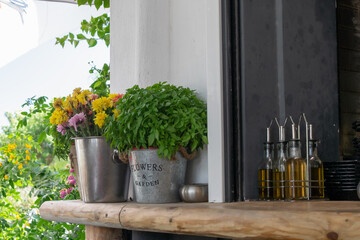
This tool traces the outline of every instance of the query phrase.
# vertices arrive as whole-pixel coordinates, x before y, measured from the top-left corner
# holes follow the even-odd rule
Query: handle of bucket
[[[120,165],[119,158],[118,157],[119,151],[116,149],[113,150],[112,159],[113,163],[118,164],[116,165]]]

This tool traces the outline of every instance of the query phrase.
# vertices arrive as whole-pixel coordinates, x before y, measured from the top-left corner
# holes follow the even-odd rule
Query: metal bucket
[[[172,161],[165,159],[160,159],[157,154],[157,149],[145,150],[135,150],[130,152],[129,163],[133,181],[135,197],[135,201],[141,203],[164,203],[177,202],[181,201],[179,191],[180,187],[184,185],[187,161],[178,151],[175,156],[176,160]]]
[[[130,174],[128,165],[121,162],[122,161],[115,162],[113,159],[113,150],[103,137],[85,137],[81,138],[74,138],[79,171],[79,179],[81,187],[82,197],[84,202],[120,202],[127,201],[129,181]]]

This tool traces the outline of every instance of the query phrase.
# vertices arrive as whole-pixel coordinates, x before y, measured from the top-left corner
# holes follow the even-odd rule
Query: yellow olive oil
[[[259,169],[258,172],[258,183],[259,199],[262,200],[272,200],[273,196],[272,176],[272,170],[270,169]]]
[[[285,170],[285,199],[288,200],[296,200],[307,199],[308,196],[306,182],[306,163],[304,159],[302,158],[290,158],[286,161]]]
[[[284,184],[285,176],[285,172],[281,172],[277,170],[279,169],[275,169],[274,171],[273,169],[273,199],[276,200],[283,200],[285,199]]]
[[[321,199],[325,197],[324,188],[324,171],[322,166],[320,167],[311,167],[310,169],[311,173],[310,190],[310,195],[311,199]]]

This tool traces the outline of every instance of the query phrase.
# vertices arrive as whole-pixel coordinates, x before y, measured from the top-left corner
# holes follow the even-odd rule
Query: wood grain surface
[[[310,201],[286,202],[248,202],[226,203],[206,203],[188,204],[184,203],[168,204],[107,203],[91,204],[86,204],[80,201],[52,201],[43,203],[40,209],[40,213],[43,218],[48,220],[77,223],[88,225],[135,230],[162,232],[240,239],[328,239],[332,240],[341,239],[360,239],[360,202]]]

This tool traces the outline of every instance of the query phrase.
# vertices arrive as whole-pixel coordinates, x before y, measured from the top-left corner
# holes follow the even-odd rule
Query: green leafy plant
[[[75,47],[82,41],[86,41],[89,47],[93,47],[97,45],[98,41],[101,40],[105,42],[106,46],[109,46],[110,42],[110,18],[108,14],[104,14],[97,17],[91,17],[90,21],[84,20],[81,23],[81,29],[83,33],[76,34],[72,33],[67,34],[62,37],[57,37],[55,44],[59,44],[64,48],[66,41]]]
[[[90,6],[95,5],[95,6],[98,10],[102,5],[105,8],[109,8],[110,6],[110,0],[77,0],[77,2],[79,6],[82,5],[89,4]]]
[[[117,117],[112,117],[108,119],[107,127],[105,133],[108,141],[111,142],[113,147],[118,149],[123,152],[127,152],[134,148],[147,148],[151,147],[158,148],[158,156],[172,159],[179,147],[184,147],[188,152],[192,152],[208,143],[207,136],[207,117],[206,104],[196,96],[194,91],[187,88],[174,86],[163,82],[155,84],[146,88],[141,88],[137,85],[127,90],[126,94],[119,100],[117,108],[121,114]]]
[[[95,74],[96,74],[96,78],[94,82],[90,85],[91,91],[101,97],[109,95],[110,91],[110,69],[109,65],[105,63],[101,69],[97,68],[91,61],[91,68],[88,73]]]

